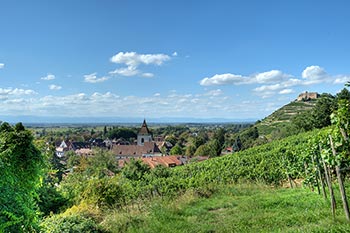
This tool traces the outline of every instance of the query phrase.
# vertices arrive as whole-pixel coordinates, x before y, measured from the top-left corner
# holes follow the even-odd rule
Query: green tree
[[[38,188],[40,184],[40,180],[43,170],[45,159],[38,149],[33,145],[33,137],[30,131],[26,130],[20,122],[13,127],[6,123],[0,125],[0,204],[0,232],[13,232],[34,231],[37,225],[37,218],[36,205],[34,199]]]
[[[339,102],[339,100],[346,100],[350,101],[350,93],[348,89],[347,88],[343,88],[340,92],[336,94],[336,101]]]
[[[107,130],[107,126],[104,126],[103,132],[103,136],[106,136],[108,131]]]
[[[107,137],[111,139],[116,139],[123,138],[127,140],[130,140],[132,138],[136,138],[137,136],[137,135],[134,130],[126,128],[113,128],[112,130],[107,133]]]
[[[207,147],[209,147],[210,151],[209,156],[212,157],[220,156],[222,151],[222,146],[218,139],[214,139],[212,140],[207,143]]]
[[[224,129],[223,128],[219,128],[219,129],[215,131],[213,138],[214,139],[218,141],[220,146],[221,146],[222,148],[225,143],[225,133],[226,133]]]
[[[199,148],[200,146],[205,144],[206,143],[206,139],[203,135],[199,135],[193,138],[193,143],[196,148]]]
[[[192,144],[191,144],[187,146],[185,151],[185,155],[188,156],[192,156],[194,155],[196,151],[196,147]]]
[[[335,105],[335,100],[333,96],[329,94],[323,94],[320,99],[318,99],[315,106],[313,112],[312,110],[313,123],[315,128],[322,128],[331,125],[331,120],[330,116],[334,109]]]
[[[310,111],[309,111],[299,114],[292,118],[292,124],[296,126],[295,127],[301,131],[308,131],[313,129],[314,127],[314,119]]]
[[[209,156],[213,153],[212,152],[210,148],[207,144],[206,144],[199,146],[196,151],[194,155],[197,156]]]
[[[136,181],[141,180],[143,179],[145,175],[149,173],[150,169],[150,167],[149,166],[145,164],[140,160],[131,159],[129,163],[125,164],[127,165],[122,169],[122,175],[128,179]]]
[[[182,147],[178,144],[176,144],[170,151],[170,155],[182,155],[183,153]]]

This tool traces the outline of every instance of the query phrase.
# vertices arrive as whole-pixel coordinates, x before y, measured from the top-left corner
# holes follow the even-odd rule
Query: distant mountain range
[[[141,124],[144,118],[138,117],[75,117],[57,117],[27,116],[0,116],[0,121],[6,121],[4,122],[14,123],[21,122],[25,124],[57,124],[61,123],[66,124],[102,124],[106,123],[111,124],[123,124],[134,123]],[[196,118],[166,117],[162,117],[158,118],[146,118],[147,122],[152,124],[153,123],[251,123],[256,121],[258,119],[237,119],[215,118]]]

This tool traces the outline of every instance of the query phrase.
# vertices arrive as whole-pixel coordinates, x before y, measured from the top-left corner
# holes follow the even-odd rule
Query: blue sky
[[[0,116],[81,117],[180,117],[242,119],[246,118],[261,119],[280,107],[294,100],[300,92],[307,91],[328,92],[334,94],[343,88],[346,81],[350,80],[349,38],[350,34],[348,9],[350,5],[349,1],[303,1],[299,0],[281,1],[228,1],[90,1],[0,1]]]

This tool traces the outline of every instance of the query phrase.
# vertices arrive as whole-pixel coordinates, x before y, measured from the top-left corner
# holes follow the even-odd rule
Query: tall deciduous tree
[[[25,232],[35,231],[37,220],[36,205],[33,198],[36,196],[36,191],[40,184],[40,179],[44,165],[45,158],[33,144],[33,138],[30,132],[26,130],[22,124],[18,123],[13,127],[7,123],[3,123],[0,127],[0,213],[0,232]]]

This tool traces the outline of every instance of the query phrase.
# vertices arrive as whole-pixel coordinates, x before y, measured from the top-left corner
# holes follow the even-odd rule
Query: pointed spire
[[[139,134],[147,135],[151,133],[150,132],[147,126],[146,120],[144,119],[143,123],[139,131]]]

